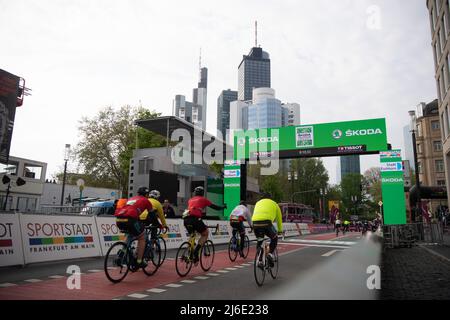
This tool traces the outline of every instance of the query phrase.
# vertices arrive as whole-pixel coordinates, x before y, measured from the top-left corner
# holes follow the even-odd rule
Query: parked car
[[[115,209],[114,204],[114,200],[109,200],[111,201],[100,201],[87,203],[85,207],[82,210],[80,214],[83,215],[91,214],[96,216],[103,215],[114,215]]]

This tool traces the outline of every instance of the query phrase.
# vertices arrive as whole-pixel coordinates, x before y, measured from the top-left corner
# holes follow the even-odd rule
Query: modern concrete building
[[[176,95],[173,101],[173,115],[187,121],[204,130],[206,129],[206,122],[207,100],[207,68],[200,68],[200,79],[198,83],[198,87],[193,89],[193,102],[186,101],[186,97],[183,95]]]
[[[237,100],[238,91],[229,90],[223,90],[218,98],[217,103],[217,127],[218,135],[220,131],[220,134],[223,140],[225,138],[227,131],[230,127],[230,103]]]
[[[268,53],[264,51],[259,47],[253,47],[248,55],[244,55],[242,60],[238,67],[238,100],[245,101],[252,99],[252,89],[263,87],[270,88],[271,86],[271,75],[270,58]]]
[[[449,20],[450,14],[449,1],[435,0],[427,0],[427,7],[429,11],[429,16],[431,29],[433,54],[434,58],[435,76],[438,98],[438,116],[440,125],[443,159],[443,168],[440,167],[441,162],[433,164],[438,167],[437,169],[445,171],[445,176],[446,186],[450,185],[450,132],[449,128],[450,122],[450,96],[449,92],[450,80],[450,52],[449,35],[450,29]],[[447,195],[450,200],[450,191],[447,187]],[[426,179],[432,179],[435,178],[431,176]],[[436,176],[434,183],[438,183]],[[440,176],[444,172],[439,172]]]

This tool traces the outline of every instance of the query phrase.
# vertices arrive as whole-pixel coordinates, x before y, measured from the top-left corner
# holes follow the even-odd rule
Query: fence
[[[412,247],[417,242],[439,243],[443,243],[443,229],[441,223],[437,222],[438,223],[414,223],[402,225],[387,225],[383,226],[384,248]]]

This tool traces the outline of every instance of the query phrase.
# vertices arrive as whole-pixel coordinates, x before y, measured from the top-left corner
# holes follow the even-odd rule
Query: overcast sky
[[[420,102],[429,102],[436,98],[436,92],[429,20],[425,0],[367,0],[217,1],[123,1],[113,0],[97,1],[0,0],[0,68],[25,78],[33,93],[17,111],[10,155],[48,162],[47,178],[63,168],[64,144],[76,145],[78,138],[78,122],[83,116],[92,117],[109,104],[117,109],[124,104],[142,104],[165,115],[171,115],[173,96],[183,93],[191,102],[193,89],[198,83],[198,53],[202,47],[202,65],[208,68],[208,92],[207,131],[216,133],[217,97],[223,89],[237,89],[238,74],[237,69],[243,54],[247,54],[254,43],[254,21],[258,20],[258,44],[271,55],[272,86],[276,91],[276,95],[282,102],[298,102],[301,106],[301,124],[307,124],[386,117],[389,141],[395,149],[404,147],[402,126],[409,124],[408,112]],[[325,162],[330,175],[330,182],[336,182],[336,158],[326,158]],[[361,158],[362,171],[378,164],[378,156],[365,156]]]

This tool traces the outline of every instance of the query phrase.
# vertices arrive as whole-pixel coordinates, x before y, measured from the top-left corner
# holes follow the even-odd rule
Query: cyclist
[[[125,232],[138,239],[137,250],[138,255],[137,260],[137,266],[145,268],[147,264],[142,259],[144,254],[145,248],[144,225],[139,219],[139,215],[146,210],[152,211],[152,204],[148,201],[149,189],[146,187],[140,187],[137,192],[137,196],[131,197],[122,208],[118,208],[114,215],[116,218],[116,224],[121,231]]]
[[[246,221],[248,222],[250,227],[252,227],[252,220],[250,212],[247,207],[246,201],[241,201],[239,205],[234,208],[230,215],[230,226],[233,228],[232,233],[235,238],[238,231],[240,235],[240,244],[239,253],[242,258],[244,256],[243,252],[245,239],[245,228],[243,222]]]
[[[349,228],[350,222],[348,220],[344,220],[343,227],[343,233],[348,232],[349,232]]]
[[[149,194],[149,199],[148,199],[152,206],[153,210],[151,211],[144,211],[138,218],[143,221],[145,225],[151,225],[154,227],[151,231],[151,238],[154,239],[157,237],[157,233],[156,228],[163,228],[168,230],[168,228],[165,217],[162,207],[161,203],[157,200],[160,196],[160,192],[157,190],[152,190]],[[158,217],[161,222],[159,224]]]
[[[282,216],[280,208],[276,202],[271,199],[271,195],[268,193],[264,193],[261,200],[258,201],[255,206],[253,215],[252,217],[253,229],[257,238],[262,239],[266,234],[270,239],[270,247],[268,255],[268,259],[271,266],[275,263],[273,253],[277,246],[278,236],[282,234],[283,230],[282,221]],[[273,224],[276,220],[277,224],[278,235]],[[260,247],[262,242],[258,241],[257,246]]]
[[[202,220],[202,216],[206,215],[204,208],[209,207],[215,210],[222,210],[228,207],[226,205],[222,206],[218,206],[212,203],[211,201],[204,197],[204,188],[200,186],[195,188],[194,193],[194,197],[188,201],[188,208],[183,215],[185,228],[187,229],[190,234],[196,231],[201,234],[201,236],[194,251],[194,262],[197,262],[199,258],[198,254],[203,244],[207,241],[208,237],[208,231],[207,227]]]
[[[335,222],[336,237],[337,236],[338,236],[341,225],[341,221],[338,217]]]

